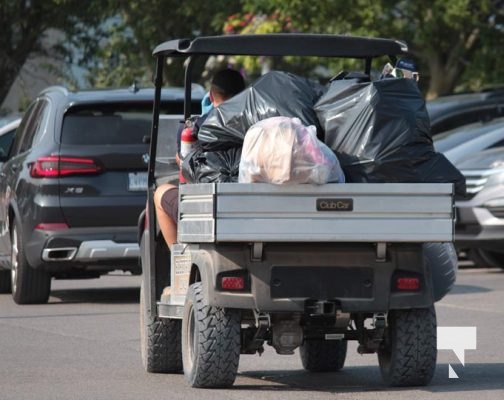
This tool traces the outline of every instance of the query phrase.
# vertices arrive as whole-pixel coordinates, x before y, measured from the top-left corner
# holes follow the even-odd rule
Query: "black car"
[[[43,91],[28,108],[11,144],[5,144],[4,154],[0,159],[0,288],[3,293],[11,290],[15,302],[20,304],[48,302],[52,278],[93,278],[117,269],[137,274],[141,272],[138,260],[137,220],[146,203],[147,172],[154,94],[154,89],[125,89],[72,92],[62,87],[52,87]],[[176,129],[183,113],[184,90],[180,88],[167,88],[161,95],[164,119],[160,121],[160,129]],[[166,156],[159,161],[165,163],[164,174],[172,170],[176,179],[175,150],[174,143],[162,143]],[[193,110],[197,111],[205,91],[200,87],[195,89]]]
[[[430,118],[431,126],[431,134],[434,136],[439,133],[469,124],[477,122],[487,122],[495,118],[504,117],[504,88],[494,88],[496,89],[480,92],[459,94],[444,96],[428,101],[426,105]]]

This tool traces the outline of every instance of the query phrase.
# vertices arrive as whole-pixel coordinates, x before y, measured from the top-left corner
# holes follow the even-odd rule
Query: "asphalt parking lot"
[[[263,399],[353,399],[496,399],[504,396],[504,343],[501,338],[504,327],[504,271],[499,269],[476,269],[466,265],[459,272],[457,283],[452,292],[437,304],[438,326],[477,327],[477,349],[465,351],[465,367],[451,350],[439,350],[436,374],[430,386],[418,388],[392,389],[385,386],[381,380],[376,355],[357,355],[355,342],[350,345],[345,369],[337,373],[309,373],[303,370],[298,355],[279,356],[268,346],[262,357],[247,355],[241,357],[238,377],[233,388],[225,390],[205,390],[189,388],[182,375],[152,375],[144,372],[140,359],[138,304],[140,277],[117,273],[95,280],[55,281],[49,304],[21,306],[15,304],[9,295],[0,295],[0,400],[35,399],[39,400],[76,399],[200,399],[249,399],[251,395]],[[459,378],[448,378],[448,365],[452,366]]]

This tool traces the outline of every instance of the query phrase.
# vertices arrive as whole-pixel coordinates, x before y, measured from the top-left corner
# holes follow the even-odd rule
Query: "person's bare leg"
[[[177,187],[171,184],[163,184],[157,188],[154,194],[154,202],[156,209],[156,214],[160,229],[165,240],[168,246],[171,250],[173,244],[177,242],[177,225],[175,221],[166,213],[162,207],[161,202],[162,197],[165,192]]]

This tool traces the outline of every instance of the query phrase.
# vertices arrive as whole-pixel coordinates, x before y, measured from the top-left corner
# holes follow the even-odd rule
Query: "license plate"
[[[146,191],[147,189],[147,173],[145,172],[131,172],[127,175],[129,175],[128,188],[129,191]]]

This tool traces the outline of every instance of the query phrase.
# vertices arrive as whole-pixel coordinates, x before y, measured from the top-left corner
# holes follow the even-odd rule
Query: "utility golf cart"
[[[357,340],[359,353],[376,353],[384,381],[393,386],[427,385],[432,379],[436,364],[436,317],[431,265],[425,261],[424,243],[450,243],[453,239],[453,183],[342,183],[283,185],[264,183],[191,183],[180,186],[179,201],[178,243],[170,254],[157,225],[153,194],[163,178],[158,171],[158,142],[164,134],[176,135],[176,130],[167,133],[160,130],[160,94],[167,57],[186,57],[184,121],[196,111],[191,106],[192,67],[199,58],[213,55],[296,56],[342,57],[362,60],[364,74],[371,75],[373,58],[388,56],[392,62],[407,52],[406,44],[394,40],[317,34],[269,34],[265,35],[240,35],[173,40],[162,43],[154,51],[157,67],[148,181],[148,205],[139,225],[143,276],[141,292],[141,345],[144,367],[149,372],[183,372],[192,387],[229,387],[234,383],[241,354],[261,354],[266,344],[272,346],[278,354],[292,354],[297,348],[304,368],[310,371],[338,371],[344,366],[348,340]]]

